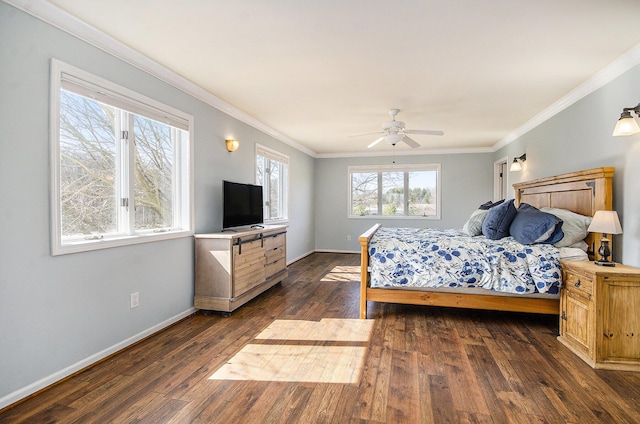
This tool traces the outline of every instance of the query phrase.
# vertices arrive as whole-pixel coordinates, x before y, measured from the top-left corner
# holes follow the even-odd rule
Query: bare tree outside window
[[[404,172],[382,172],[382,192],[383,214],[391,216],[398,215],[404,215]]]
[[[116,109],[93,100],[61,90],[60,101],[60,187],[62,230],[64,236],[111,233],[117,230],[115,187],[116,150],[115,137]]]
[[[173,188],[173,152],[174,148],[171,135],[171,128],[167,125],[139,116],[134,117],[134,129],[136,153],[135,170],[135,230],[164,228],[172,226],[173,219],[172,215],[173,207],[172,200]]]
[[[123,205],[117,197],[118,184],[128,185],[122,178],[122,168],[128,166],[126,161],[119,163],[119,157],[127,157],[128,143],[120,144],[122,136],[118,122],[120,110],[80,95],[62,90],[60,98],[60,171],[62,235],[67,236],[118,233],[118,206],[135,207],[134,220],[134,230],[145,230],[166,228],[173,226],[174,160],[175,141],[183,131],[145,117],[131,114],[133,133],[128,135],[128,139],[134,142],[134,189],[134,200]],[[125,193],[129,190],[123,188],[121,192]]]
[[[352,173],[351,180],[352,203],[351,208],[351,214],[362,216],[369,215],[378,215],[378,174],[370,172],[363,172],[361,173]]]
[[[256,184],[263,186],[264,212],[264,216],[265,222],[270,221],[278,221],[288,219],[288,157],[269,150],[259,145],[256,160]]]
[[[377,215],[396,217],[439,217],[438,196],[439,165],[407,165],[389,169],[373,170],[369,167],[350,167],[351,196],[350,215],[354,217],[360,216]],[[366,168],[361,172],[357,168]]]
[[[268,207],[269,213],[269,217],[278,217],[280,209],[280,199],[278,195],[279,191],[281,174],[280,171],[280,163],[276,161],[270,160],[269,163],[269,197],[268,195],[269,200]]]

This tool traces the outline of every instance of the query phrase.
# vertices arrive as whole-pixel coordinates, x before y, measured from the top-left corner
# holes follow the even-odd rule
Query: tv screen
[[[263,224],[263,194],[261,186],[250,184],[236,183],[227,181],[223,181],[223,228],[228,228],[255,225]]]

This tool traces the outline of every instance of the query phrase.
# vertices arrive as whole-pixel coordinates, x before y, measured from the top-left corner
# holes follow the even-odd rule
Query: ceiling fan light
[[[393,133],[386,136],[385,139],[389,144],[394,145],[403,140],[403,135],[401,134]]]

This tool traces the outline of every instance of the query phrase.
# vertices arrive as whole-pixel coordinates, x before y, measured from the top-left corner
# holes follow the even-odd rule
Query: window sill
[[[282,219],[278,220],[268,220],[263,223],[266,225],[287,225],[289,224],[289,220],[287,219]]]
[[[360,219],[383,220],[439,220],[442,219],[438,216],[399,216],[377,215],[349,215],[348,218],[351,219]]]
[[[131,236],[114,237],[96,240],[86,240],[70,241],[56,246],[52,246],[52,256],[83,252],[132,245],[188,237],[194,235],[193,231],[185,231],[177,231],[161,233],[156,233],[142,234]]]

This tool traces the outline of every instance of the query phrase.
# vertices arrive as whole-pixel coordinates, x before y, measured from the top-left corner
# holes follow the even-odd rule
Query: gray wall
[[[527,160],[521,173],[510,172],[510,183],[603,166],[614,166],[616,170],[613,182],[613,208],[618,212],[624,234],[613,236],[613,260],[640,267],[640,134],[624,137],[613,137],[612,132],[623,107],[632,107],[640,103],[640,65],[637,65],[617,78],[546,121],[495,153],[494,159],[508,155],[510,160],[526,152]]]
[[[181,110],[194,116],[195,229],[199,232],[217,231],[221,226],[221,181],[225,179],[244,182],[254,182],[255,142],[290,155],[291,207],[287,257],[289,261],[314,250],[313,186],[314,182],[313,158],[298,151],[74,37],[0,2],[0,198],[0,368],[0,408],[113,351],[190,313],[193,309],[193,241],[192,237],[53,257],[49,253],[49,65],[53,57]],[[224,140],[230,134],[242,142],[240,149],[232,155],[226,151]],[[136,291],[140,293],[141,308],[129,310],[129,295]]]
[[[377,222],[385,226],[408,227],[461,228],[473,210],[483,203],[493,198],[493,154],[462,154],[380,157],[316,159],[316,234],[316,249],[331,251],[359,251],[358,236]],[[348,218],[348,193],[349,187],[348,166],[376,164],[389,165],[394,159],[397,164],[410,164],[441,163],[441,220],[426,219],[354,218]],[[352,241],[346,240],[349,235]]]

